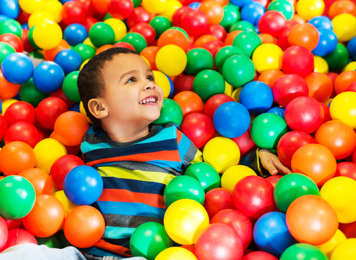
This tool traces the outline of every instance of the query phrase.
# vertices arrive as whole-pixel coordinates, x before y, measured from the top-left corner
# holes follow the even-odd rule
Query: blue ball
[[[55,56],[54,62],[58,64],[63,70],[65,74],[67,74],[73,71],[78,70],[79,70],[80,66],[81,66],[82,60],[81,56],[75,50],[69,49],[65,49],[61,51]]]
[[[284,120],[285,118],[285,108],[279,107],[273,107],[266,112],[268,113],[272,113],[277,115],[283,118]]]
[[[236,6],[241,7],[254,1],[252,0],[230,0],[230,3]]]
[[[0,0],[0,14],[5,16],[11,19],[16,19],[19,15],[20,11],[20,7],[18,1],[19,0]]]
[[[244,134],[248,130],[250,123],[250,117],[249,113],[245,107],[237,102],[231,101],[222,104],[217,108],[215,112],[213,117],[213,121],[215,128],[222,136],[230,138],[235,138],[240,136]]]
[[[295,243],[295,241],[289,232],[286,223],[286,217],[284,213],[278,212],[269,212],[260,217],[255,224],[254,228],[253,233],[254,240],[257,246],[262,250],[270,253],[276,256],[280,256],[289,246]]]
[[[75,104],[73,105],[68,109],[71,111],[80,112],[80,108],[79,104]]]
[[[29,30],[30,29],[28,23],[25,23],[21,25],[22,27],[22,29]]]
[[[318,56],[322,56],[322,57],[327,55],[334,51],[337,46],[338,41],[337,38],[336,34],[332,31],[327,29],[321,28],[322,29],[318,29],[319,33],[319,40],[317,46],[313,49],[312,53]]]
[[[3,15],[0,14],[0,22],[5,21],[3,20],[8,20],[9,18],[7,16]]]
[[[97,201],[101,194],[103,190],[103,181],[101,176],[97,170],[92,167],[86,165],[82,165],[74,168],[66,175],[63,185],[66,196],[74,203],[78,205],[89,205]]]
[[[347,47],[348,51],[350,54],[351,59],[354,61],[356,60],[356,36],[354,37],[348,42]]]
[[[26,81],[30,79],[33,73],[33,64],[30,58],[24,54],[20,53],[12,53],[3,59],[1,66],[1,69],[3,74],[6,79],[7,80],[12,83],[19,84],[25,83]]]
[[[313,25],[318,29],[322,29],[333,30],[332,22],[331,22],[330,18],[329,18],[325,16],[318,16],[313,18],[307,22]]]
[[[273,102],[273,94],[271,88],[266,84],[262,82],[258,81],[252,81],[243,86],[239,97],[241,104],[245,106],[251,113],[258,114],[267,111],[272,106]]]
[[[75,23],[73,24],[68,25],[64,31],[64,38],[70,45],[74,46],[78,44],[83,42],[88,36],[88,33],[86,29],[83,25]]]
[[[263,14],[265,13],[265,9],[263,5],[257,2],[253,2],[243,6],[241,10],[241,19],[249,22],[255,26],[259,23],[258,22]]]
[[[199,2],[191,2],[193,3],[189,4],[189,7],[193,9],[198,9],[201,3]]]
[[[65,76],[62,68],[57,64],[53,62],[49,62],[47,61],[45,62],[41,62],[35,69],[33,75],[34,82],[36,87],[40,90],[46,93],[50,93],[57,90],[61,87],[64,77]]]

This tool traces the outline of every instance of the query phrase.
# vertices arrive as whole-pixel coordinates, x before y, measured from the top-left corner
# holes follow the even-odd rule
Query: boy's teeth
[[[139,103],[144,104],[151,103],[155,103],[156,102],[156,98],[152,97],[148,97],[150,98],[146,98],[140,101],[142,102]]]

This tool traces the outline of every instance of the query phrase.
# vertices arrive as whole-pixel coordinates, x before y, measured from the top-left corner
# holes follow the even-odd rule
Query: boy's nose
[[[150,83],[152,84],[148,84],[145,86],[145,90],[155,89],[156,85],[155,87],[155,84]]]

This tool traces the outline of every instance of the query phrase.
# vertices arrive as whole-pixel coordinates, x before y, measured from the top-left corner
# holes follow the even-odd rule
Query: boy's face
[[[149,125],[153,121],[159,118],[161,109],[163,102],[163,93],[161,88],[157,86],[154,80],[152,71],[145,62],[139,55],[131,54],[119,54],[105,64],[103,69],[102,74],[104,80],[105,88],[103,95],[103,99],[106,104],[108,111],[108,117],[110,117],[110,122],[114,123],[135,124],[140,125],[145,124]]]

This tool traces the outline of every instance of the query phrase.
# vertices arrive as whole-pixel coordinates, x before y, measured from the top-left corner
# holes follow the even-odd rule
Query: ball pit
[[[354,232],[355,215],[356,141],[354,131],[356,127],[355,65],[356,51],[356,4],[349,0],[230,0],[193,1],[189,0],[5,0],[0,2],[0,178],[0,251],[25,242],[45,244],[51,247],[64,247],[62,242],[54,242],[64,220],[64,235],[71,245],[81,248],[93,246],[104,235],[104,219],[99,211],[87,205],[99,200],[102,191],[100,174],[83,163],[80,152],[81,141],[90,124],[80,103],[77,81],[81,69],[94,55],[113,47],[127,47],[139,53],[153,70],[155,81],[162,88],[165,98],[160,117],[153,124],[174,123],[203,153],[203,162],[194,163],[185,169],[184,175],[174,179],[164,191],[167,209],[163,225],[151,222],[138,226],[132,238],[131,249],[133,255],[160,260],[184,259],[191,260],[212,259],[267,260],[288,260],[304,258],[340,260],[356,258]],[[256,147],[276,152],[280,161],[292,170],[293,174],[260,177],[260,172],[247,163],[247,158],[254,157]],[[90,192],[80,194],[78,186]],[[94,178],[97,185],[84,181]],[[75,171],[79,177],[79,181],[72,178]]]

